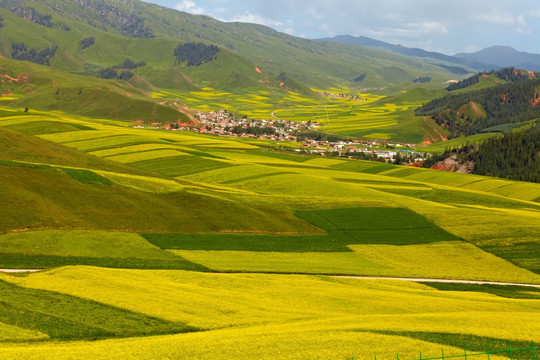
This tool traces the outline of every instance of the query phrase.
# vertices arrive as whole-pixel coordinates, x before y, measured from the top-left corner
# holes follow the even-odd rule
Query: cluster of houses
[[[279,119],[268,120],[260,119],[256,120],[245,117],[238,117],[224,110],[210,112],[198,111],[194,116],[198,121],[197,125],[189,124],[170,124],[168,130],[193,130],[199,133],[210,134],[220,136],[229,136],[249,138],[274,140],[282,142],[291,142],[298,143],[298,133],[305,130],[313,130],[321,125],[315,122],[301,123]],[[334,156],[354,158],[360,157],[374,159],[387,162],[394,162],[397,158],[405,159],[409,162],[416,162],[424,160],[426,155],[415,152],[413,144],[401,143],[392,143],[382,140],[355,139],[347,141],[343,140],[334,142],[322,140],[305,139],[299,148],[294,149],[298,152],[328,156]]]
[[[363,99],[359,96],[361,95],[351,95],[344,93],[340,93],[326,92],[326,91],[322,93],[325,97],[339,98],[352,100],[359,101],[365,101],[365,99]]]
[[[208,112],[198,111],[194,116],[200,121],[195,131],[201,133],[212,134],[222,136],[231,136],[253,138],[265,139],[283,141],[296,142],[297,138],[294,133],[307,127],[306,123],[298,123],[281,119],[268,120],[260,119],[257,120],[244,117],[239,118],[224,110],[212,111]],[[315,127],[320,126],[318,123],[311,123],[310,126]]]
[[[296,151],[314,154],[353,158],[365,158],[378,159],[382,161],[389,162],[395,161],[398,156],[408,162],[416,162],[423,161],[430,154],[419,153],[414,151],[414,145],[405,143],[392,143],[382,140],[355,139],[350,141],[327,142],[325,141],[319,142],[312,140],[304,141],[302,149]],[[363,154],[362,157],[357,155]]]

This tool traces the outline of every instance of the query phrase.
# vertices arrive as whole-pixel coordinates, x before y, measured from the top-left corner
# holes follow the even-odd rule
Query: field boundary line
[[[491,355],[496,355],[503,354],[507,353],[510,360],[512,360],[515,353],[521,352],[530,351],[532,355],[532,360],[537,360],[538,358],[537,353],[536,355],[535,350],[540,350],[540,347],[537,347],[534,343],[534,341],[531,341],[531,348],[512,348],[512,342],[508,342],[508,348],[501,350],[491,350],[489,344],[486,344],[486,352],[467,352],[467,347],[463,347],[464,354],[451,355],[445,354],[444,349],[441,349],[441,357],[422,357],[422,352],[419,352],[420,357],[414,360],[441,360],[461,358],[468,360],[469,357],[487,355],[487,359],[489,360]],[[400,360],[400,356],[398,352],[396,355],[396,360]],[[374,359],[377,360],[377,356],[374,356]],[[353,360],[355,359],[353,356]]]
[[[394,280],[412,282],[439,283],[465,284],[478,285],[490,285],[511,286],[532,287],[536,288],[540,288],[540,284],[513,283],[509,282],[481,281],[483,280],[470,280],[448,279],[419,278],[412,278],[390,277],[357,276],[345,275],[333,275],[330,277],[339,278],[355,279],[368,280]]]

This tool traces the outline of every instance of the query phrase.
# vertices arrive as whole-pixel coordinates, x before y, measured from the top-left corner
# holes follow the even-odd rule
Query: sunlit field
[[[89,359],[106,359],[117,356],[130,359],[175,358],[207,359],[258,358],[308,359],[313,358],[345,359],[367,357],[390,359],[399,351],[400,357],[408,359],[416,358],[421,350],[423,356],[440,356],[442,348],[446,355],[462,354],[464,345],[471,351],[485,350],[485,342],[490,342],[493,349],[500,345],[498,339],[511,339],[515,347],[526,343],[531,339],[538,341],[539,323],[531,320],[538,317],[540,304],[538,298],[520,299],[513,299],[477,292],[440,291],[425,285],[399,282],[366,281],[318,276],[242,274],[205,274],[190,272],[114,270],[82,267],[70,267],[20,278],[2,276],[7,282],[39,291],[52,291],[59,296],[71,296],[99,302],[113,309],[124,309],[142,318],[161,319],[162,324],[185,324],[196,332],[184,334],[87,342],[40,343],[27,345],[4,343],[0,348],[2,358],[35,359],[68,359],[85,357]],[[30,336],[20,331],[17,336]],[[91,311],[111,311],[104,308]]]
[[[71,116],[54,112],[0,116],[0,195],[3,200],[0,221],[0,268],[30,268],[46,270],[23,276],[0,274],[0,359],[230,359],[234,358],[289,359],[349,359],[353,358],[402,359],[455,354],[505,346],[525,347],[540,340],[540,290],[536,287],[507,287],[496,285],[433,284],[340,278],[333,275],[381,276],[494,281],[540,285],[540,204],[540,186],[536,184],[361,161],[274,152],[276,143],[201,135],[193,132],[135,128],[130,123]],[[304,103],[304,110],[289,111],[300,119],[314,104]],[[513,358],[532,360],[531,354]],[[289,110],[281,109],[279,115],[285,117]],[[502,354],[489,359],[509,359]],[[390,112],[400,109],[383,105]]]
[[[353,93],[349,90],[339,89],[331,89],[327,90],[313,89],[314,93],[318,94],[319,98],[308,97],[291,91],[277,96],[266,91],[260,91],[238,94],[223,92],[217,92],[209,87],[204,91],[175,93],[163,91],[152,95],[156,98],[179,101],[186,104],[194,110],[207,111],[224,109],[231,112],[241,114],[256,119],[282,119],[290,121],[321,124],[319,129],[326,132],[366,137],[387,139],[392,137],[399,138],[398,134],[401,120],[409,117],[413,110],[424,102],[422,98],[415,99],[397,104],[376,102],[385,98],[385,96],[369,93]],[[348,94],[342,98],[340,94]],[[354,95],[353,100],[349,97]]]

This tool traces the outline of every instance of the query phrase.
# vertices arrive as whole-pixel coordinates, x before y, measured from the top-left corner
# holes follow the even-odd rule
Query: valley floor
[[[0,359],[305,359],[396,358],[409,359],[424,358],[463,353],[463,346],[470,352],[491,349],[525,348],[540,341],[540,184],[449,173],[370,162],[277,153],[277,144],[130,127],[126,123],[47,112],[24,114],[8,110],[0,119],[0,268],[18,270],[45,269],[31,274],[0,273]],[[506,354],[492,355],[489,360],[506,358]],[[390,278],[416,278],[413,283]],[[526,354],[516,359],[534,359]]]

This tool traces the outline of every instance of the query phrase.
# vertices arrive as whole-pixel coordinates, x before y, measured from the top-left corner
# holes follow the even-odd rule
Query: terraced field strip
[[[148,151],[152,150],[175,149],[180,149],[180,147],[175,145],[159,142],[151,143],[114,148],[104,150],[90,151],[89,154],[101,157],[106,157],[118,155],[129,154],[137,152]]]
[[[158,150],[151,150],[135,152],[127,154],[123,154],[110,156],[106,157],[110,160],[115,161],[121,163],[129,163],[140,162],[148,160],[152,160],[162,158],[167,158],[184,155],[188,155],[188,154],[179,150],[175,149],[160,149]]]

